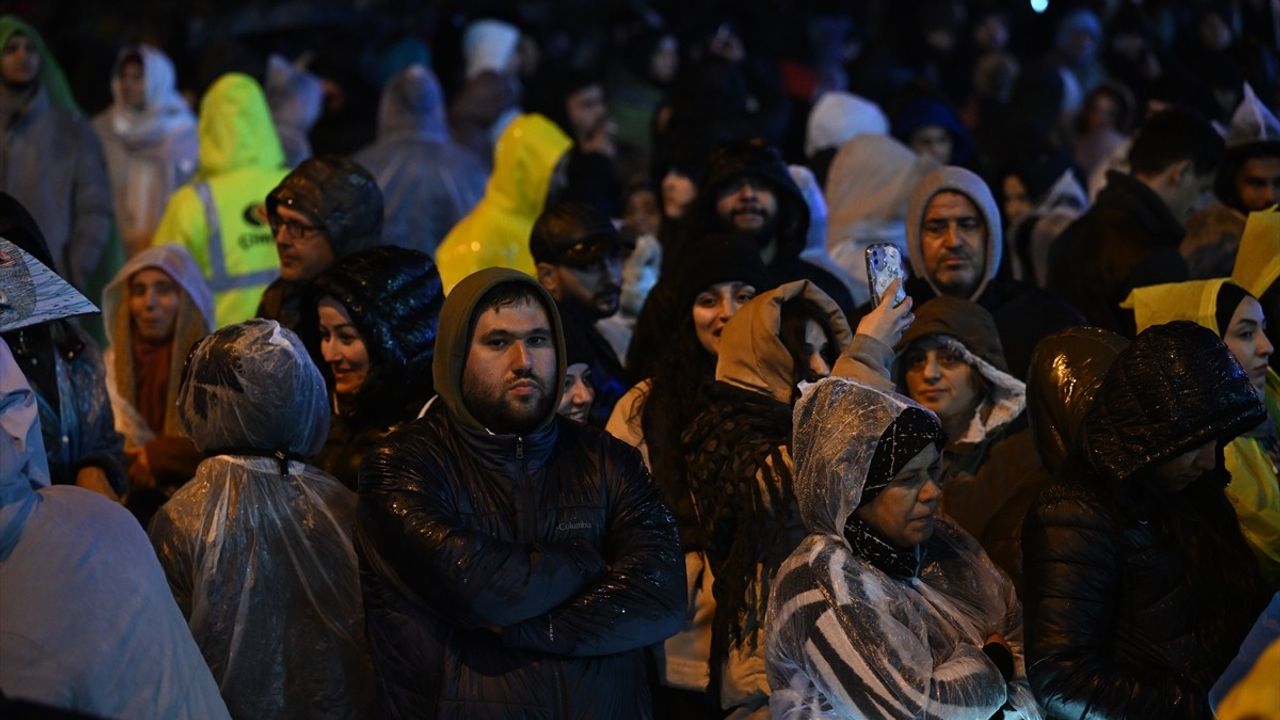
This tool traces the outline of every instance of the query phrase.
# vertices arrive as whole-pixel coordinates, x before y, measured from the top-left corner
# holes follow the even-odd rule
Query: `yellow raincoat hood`
[[[494,169],[480,203],[451,230],[439,247],[436,258],[446,292],[468,275],[483,268],[497,266],[513,268],[533,275],[534,263],[528,247],[529,237],[534,223],[544,208],[553,173],[560,159],[573,143],[552,121],[538,114],[526,114],[514,119],[498,139],[494,155]]]
[[[198,127],[199,147],[198,154],[200,174],[204,177],[247,167],[283,167],[284,154],[274,126],[263,90],[249,75],[229,73],[220,77],[205,94],[200,103]]]

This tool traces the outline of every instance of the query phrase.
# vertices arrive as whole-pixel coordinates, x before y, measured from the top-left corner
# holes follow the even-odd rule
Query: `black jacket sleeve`
[[[1084,489],[1059,486],[1049,488],[1028,515],[1023,529],[1024,591],[1028,675],[1037,698],[1054,717],[1089,718],[1169,717],[1210,719],[1206,687],[1187,677],[1118,658],[1117,610],[1122,601],[1124,560],[1119,529],[1099,502]]]
[[[608,487],[608,535],[604,547],[609,566],[608,573],[565,604],[548,613],[502,630],[502,639],[506,646],[569,656],[596,656],[618,653],[660,642],[682,628],[686,606],[684,564],[675,522],[648,473],[638,452],[613,439],[601,436],[609,462],[604,465]]]
[[[357,528],[365,544],[439,615],[465,628],[502,627],[544,614],[572,597],[604,571],[604,562],[585,542],[546,547],[501,541],[475,529],[464,528],[457,513],[448,476],[427,442],[417,435],[421,428],[411,427],[382,443],[361,468]]]

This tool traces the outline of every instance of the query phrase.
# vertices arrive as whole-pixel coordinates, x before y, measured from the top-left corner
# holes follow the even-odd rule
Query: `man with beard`
[[[552,297],[535,280],[515,270],[491,267],[468,276],[452,289],[442,308],[433,371],[439,394],[424,410],[419,420],[390,435],[361,468],[356,545],[361,559],[367,628],[386,718],[491,718],[515,716],[641,718],[651,716],[643,648],[672,635],[682,624],[685,599],[677,530],[637,451],[591,427],[557,417],[556,408],[565,374],[564,337]]]
[[[604,428],[615,404],[632,384],[621,360],[605,337],[597,330],[596,323],[615,314],[619,308],[622,264],[620,238],[610,219],[598,209],[584,203],[564,201],[553,205],[542,214],[535,224],[530,239],[530,252],[535,261],[538,282],[555,298],[569,346],[582,349],[580,358],[589,368],[596,395],[588,421],[597,427]]]

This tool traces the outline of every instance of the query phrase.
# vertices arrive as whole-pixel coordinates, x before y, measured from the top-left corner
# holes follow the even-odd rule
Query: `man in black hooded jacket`
[[[636,451],[598,430],[556,417],[556,407],[565,375],[563,334],[552,297],[532,278],[513,270],[490,268],[463,279],[445,299],[432,369],[439,395],[423,410],[422,417],[389,437],[361,469],[357,532],[369,641],[387,718],[647,718],[652,715],[642,648],[667,638],[682,626],[685,601],[682,558],[675,524]]]

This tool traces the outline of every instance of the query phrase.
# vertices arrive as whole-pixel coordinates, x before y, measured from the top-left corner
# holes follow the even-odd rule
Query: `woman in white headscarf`
[[[195,117],[176,89],[176,77],[172,63],[163,52],[146,44],[122,49],[111,74],[113,103],[93,120],[93,126],[101,142],[107,166],[118,227],[130,256],[151,244],[153,235],[170,195],[193,175],[196,169],[197,141]]]

